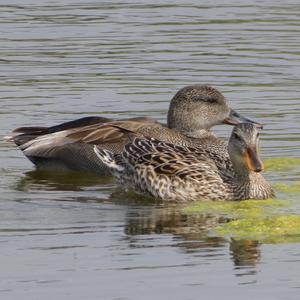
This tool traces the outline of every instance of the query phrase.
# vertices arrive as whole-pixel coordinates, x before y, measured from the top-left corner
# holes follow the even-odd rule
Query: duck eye
[[[237,141],[242,141],[242,139],[238,134],[234,133],[233,134],[234,139],[239,140]]]

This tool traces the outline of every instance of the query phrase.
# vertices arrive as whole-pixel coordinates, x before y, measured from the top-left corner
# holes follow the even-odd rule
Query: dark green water
[[[225,221],[223,216],[217,213],[188,214],[183,211],[183,207],[141,202],[117,191],[114,182],[84,174],[61,174],[38,172],[33,167],[14,146],[3,142],[2,137],[16,127],[28,125],[50,125],[88,115],[104,115],[110,117],[150,116],[164,122],[170,99],[179,88],[189,84],[199,83],[212,85],[224,93],[230,105],[250,117],[265,124],[261,142],[263,158],[286,157],[300,157],[300,104],[299,100],[300,52],[300,4],[297,0],[279,1],[106,1],[60,0],[54,1],[14,0],[0,4],[0,108],[0,157],[1,161],[0,202],[0,299],[7,299],[193,299],[299,299],[300,277],[300,249],[296,239],[290,242],[267,243],[253,239],[232,239],[213,234],[211,229]],[[296,167],[285,171],[268,171],[265,176],[275,185],[282,182],[289,185],[299,181],[300,170]],[[298,196],[279,194],[284,199],[293,198],[293,204],[288,209],[290,214],[300,214]],[[230,130],[219,126],[215,133],[226,138]]]

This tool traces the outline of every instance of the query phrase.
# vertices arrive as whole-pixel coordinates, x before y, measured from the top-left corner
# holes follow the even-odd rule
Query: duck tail
[[[117,159],[117,155],[107,150],[101,148],[96,145],[94,145],[94,151],[99,159],[100,159],[105,166],[107,166],[112,173],[119,173],[123,171],[124,170],[124,166],[122,166],[121,161],[120,159]]]

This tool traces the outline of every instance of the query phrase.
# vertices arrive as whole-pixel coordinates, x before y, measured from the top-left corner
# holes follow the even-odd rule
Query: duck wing
[[[122,154],[123,158],[127,165],[127,173],[122,170],[123,174],[123,181],[128,182],[136,188],[153,196],[159,198],[177,201],[185,201],[189,199],[206,198],[214,200],[219,199],[223,199],[227,188],[214,161],[205,156],[197,155],[189,148],[177,146],[151,139],[140,138],[136,137],[132,142],[126,145]]]
[[[103,166],[99,165],[99,161],[95,155],[93,149],[93,145],[98,145],[113,152],[120,153],[125,145],[128,141],[128,135],[111,125],[115,123],[126,128],[131,131],[135,131],[150,127],[161,127],[164,126],[148,118],[139,118],[126,120],[114,121],[110,124],[109,119],[93,117],[77,120],[50,127],[27,127],[19,128],[13,133],[17,134],[9,139],[15,142],[27,157],[37,166],[55,169],[66,169],[86,171],[90,171],[98,173],[102,173]]]
[[[209,165],[211,165],[211,168],[217,168],[219,175],[225,182],[229,182],[234,176],[234,171],[229,156],[227,155],[220,156],[219,152],[215,152],[213,148],[202,147],[201,148],[199,144],[198,147],[182,146],[160,141],[155,139],[150,139],[140,138],[136,137],[133,142],[126,145],[123,153],[124,157],[130,161],[130,163],[138,163],[142,159],[144,159],[144,154],[147,159],[149,153],[154,153],[158,155],[152,158],[154,161],[161,162],[165,159],[165,155],[167,154],[171,155],[170,159],[179,161],[186,162],[190,165],[198,161],[204,162]]]

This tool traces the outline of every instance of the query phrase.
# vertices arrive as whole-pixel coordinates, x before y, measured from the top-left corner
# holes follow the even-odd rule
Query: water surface
[[[177,90],[185,85],[199,83],[212,85],[224,93],[230,105],[249,117],[266,124],[262,136],[262,154],[263,158],[286,157],[299,158],[300,134],[299,76],[300,8],[298,1],[212,1],[106,1],[60,0],[54,1],[14,0],[0,6],[0,72],[1,138],[14,128],[27,125],[49,125],[89,115],[102,115],[115,118],[137,116],[150,116],[164,122],[170,99]],[[300,286],[299,273],[300,254],[297,239],[293,242],[267,243],[251,239],[233,239],[213,234],[213,227],[228,221],[224,215],[217,213],[187,214],[182,206],[166,205],[141,201],[135,196],[123,194],[117,190],[113,181],[84,174],[55,174],[35,171],[33,167],[14,146],[0,141],[1,172],[0,193],[0,236],[1,250],[0,299],[168,299],[220,299],[298,299]],[[288,170],[267,172],[266,177],[275,185],[279,183],[290,185],[299,181],[299,167]],[[286,210],[290,214],[300,214],[297,196],[278,192],[281,198],[294,201]],[[215,130],[219,136],[228,137],[230,129],[219,127]]]

